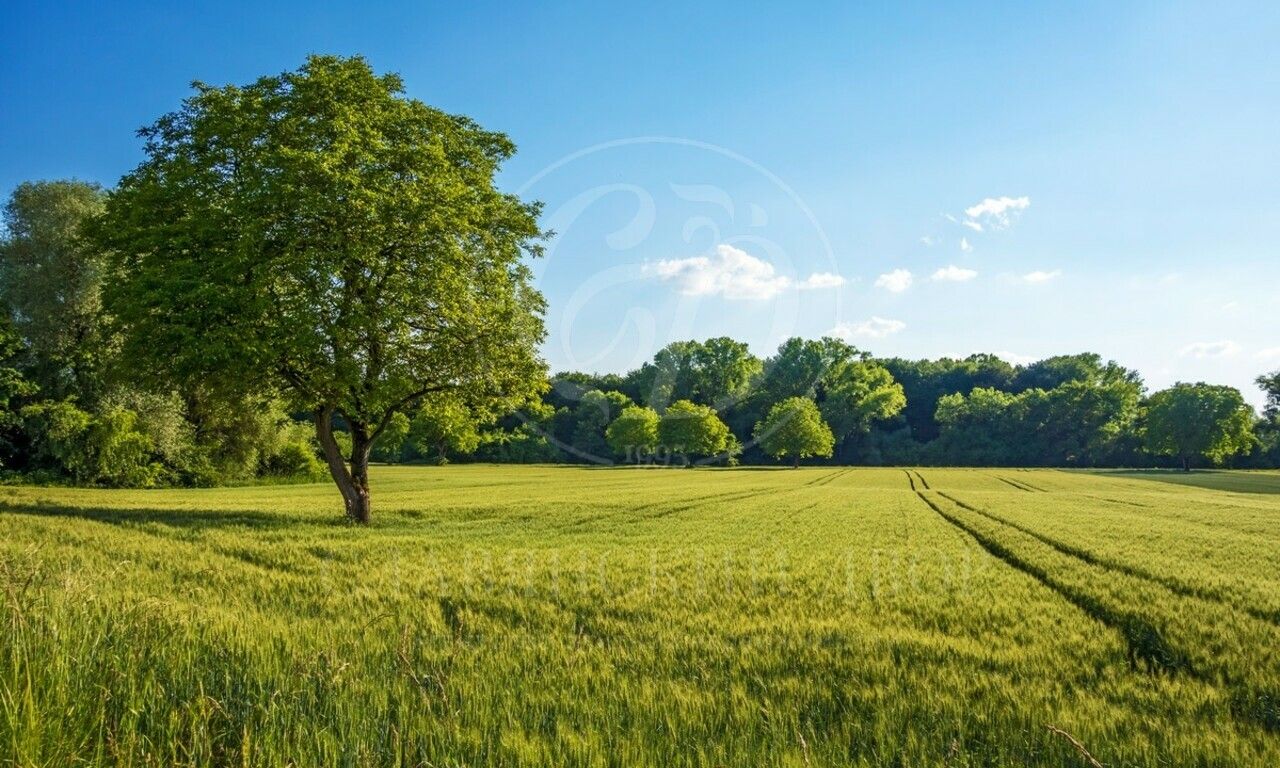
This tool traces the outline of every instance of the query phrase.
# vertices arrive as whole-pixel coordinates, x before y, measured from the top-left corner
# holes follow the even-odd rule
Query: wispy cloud
[[[913,284],[913,276],[911,272],[905,269],[897,269],[887,273],[881,274],[874,283],[875,287],[884,289],[894,293],[899,293],[908,289]]]
[[[828,332],[828,335],[848,341],[855,339],[879,339],[898,333],[906,328],[905,322],[874,316],[868,320],[854,323],[840,323]]]
[[[955,265],[951,265],[938,269],[931,276],[931,280],[938,282],[963,282],[971,280],[977,277],[977,271],[960,267]]]
[[[720,244],[710,256],[662,260],[644,266],[643,271],[665,282],[675,282],[682,294],[694,296],[718,295],[735,300],[768,300],[788,289],[815,289],[836,287],[844,283],[844,278],[831,273],[815,273],[798,282],[787,276],[779,275],[772,264],[728,244]]]
[[[1182,357],[1208,358],[1214,358],[1232,356],[1240,352],[1240,347],[1235,341],[1226,340],[1213,342],[1197,342],[1186,345],[1177,352]]]
[[[980,202],[965,209],[966,218],[963,223],[976,231],[987,229],[998,230],[1008,228],[1015,217],[1031,205],[1030,197],[1013,197],[1003,196],[995,198],[986,198]]]
[[[967,238],[962,237],[960,243],[960,248],[962,252],[968,253],[973,251],[973,246],[969,242]]]
[[[941,242],[940,238],[935,237],[931,236],[924,236],[920,238],[920,242],[926,247],[931,247]]]
[[[1061,276],[1062,270],[1043,271],[1045,270],[1036,270],[1022,275],[1021,278],[1024,282],[1035,284],[1041,284],[1049,282]]]
[[[1280,360],[1280,347],[1270,347],[1258,351],[1252,356],[1256,359],[1266,362]]]
[[[831,273],[821,272],[823,273],[814,273],[804,280],[796,284],[797,289],[806,290],[832,288],[845,284],[846,280],[841,276]]]

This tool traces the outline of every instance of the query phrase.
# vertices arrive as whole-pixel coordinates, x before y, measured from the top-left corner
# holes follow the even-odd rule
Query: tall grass
[[[1280,765],[1280,736],[1266,714],[1275,668],[1275,625],[1242,609],[1269,605],[1280,551],[1280,497],[1060,472],[924,470],[909,477],[901,470],[707,471],[489,467],[385,468],[376,475],[376,523],[366,530],[342,525],[334,493],[326,485],[149,492],[0,488],[0,766],[106,765],[769,765],[1085,765],[1075,746],[1047,725],[1066,730],[1106,765]],[[1185,670],[1131,664],[1133,639],[1115,616],[1140,618],[1189,661]]]

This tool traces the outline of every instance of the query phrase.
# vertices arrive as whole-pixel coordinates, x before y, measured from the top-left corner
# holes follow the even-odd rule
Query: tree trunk
[[[1186,454],[1182,454],[1181,458],[1182,468],[1184,473],[1190,473],[1190,465],[1189,458]]]
[[[333,434],[332,423],[334,412],[333,408],[323,408],[314,413],[317,437],[322,447],[329,470],[343,498],[347,517],[353,521],[362,524],[369,523],[371,513],[368,477],[368,462],[372,443],[365,428],[361,425],[350,425],[352,437],[352,455],[348,467],[347,458],[343,457]]]
[[[793,468],[797,470],[800,466],[800,457],[797,455],[793,457]]]

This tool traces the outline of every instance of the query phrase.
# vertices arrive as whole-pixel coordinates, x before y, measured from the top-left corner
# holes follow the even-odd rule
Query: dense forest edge
[[[313,56],[302,69],[241,87],[197,86],[179,110],[142,129],[148,159],[112,189],[77,180],[23,182],[6,201],[0,244],[0,458],[6,480],[126,487],[185,486],[317,480],[331,473],[355,517],[367,519],[367,464],[469,462],[635,464],[993,465],[1063,467],[1280,467],[1280,371],[1258,377],[1268,406],[1258,415],[1235,388],[1192,382],[1149,393],[1139,373],[1093,353],[1062,355],[1019,366],[989,354],[933,360],[878,358],[837,338],[789,339],[767,358],[728,337],[670,343],[638,369],[622,374],[548,373],[537,354],[545,308],[523,262],[540,254],[539,206],[497,191],[493,174],[515,150],[507,138],[403,96],[395,75],[376,75],[363,60]]]

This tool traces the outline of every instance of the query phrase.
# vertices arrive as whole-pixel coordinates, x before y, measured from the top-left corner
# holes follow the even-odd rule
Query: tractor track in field
[[[1032,493],[1045,492],[1044,489],[1039,488],[1017,481],[1011,480],[1002,476],[996,475],[990,475],[994,478],[1005,484],[1021,491]]]
[[[915,470],[909,470],[903,469],[909,482],[910,489],[915,492],[919,493],[920,489],[931,490],[931,488],[921,473]],[[918,481],[919,487],[916,486]]]
[[[1212,602],[1246,613],[1261,621],[1280,626],[1280,612],[1262,610],[1233,602],[1219,593],[1184,583],[1114,559],[1100,556],[1082,548],[1066,543],[1021,524],[965,502],[941,490],[939,495],[961,508],[982,516],[998,524],[1010,527],[1041,542],[1062,554],[1079,560],[1093,566],[1122,573],[1128,576],[1153,583],[1181,596]]]
[[[1046,569],[1021,556],[1011,548],[945,510],[925,493],[917,491],[918,497],[943,519],[970,537],[987,552],[1011,567],[1031,577],[1100,623],[1118,633],[1127,645],[1127,656],[1131,670],[1138,671],[1140,661],[1148,674],[1162,673],[1181,674],[1211,687],[1224,689],[1229,695],[1232,713],[1242,720],[1272,733],[1280,732],[1280,690],[1273,688],[1258,688],[1226,669],[1202,669],[1191,661],[1190,655],[1166,640],[1158,625],[1140,612],[1114,608],[1085,591],[1063,582]],[[951,496],[938,495],[962,509],[973,511],[969,506],[960,506]],[[1080,560],[1087,565],[1108,571],[1107,567]],[[1163,583],[1153,582],[1156,586],[1168,589]],[[1008,528],[1020,529],[1004,521]],[[1231,609],[1239,609],[1233,605],[1223,605]],[[1039,541],[1040,537],[1027,533]]]
[[[672,503],[678,506],[667,509],[661,509],[657,515],[641,515],[635,519],[651,519],[663,517],[677,512],[684,511],[720,501],[731,501],[767,493],[767,489],[756,489],[748,491],[734,490],[685,499],[676,499],[665,501],[657,501],[598,514],[586,515],[573,520],[566,528],[575,529],[622,516],[645,512]]]
[[[836,470],[813,479],[809,480],[802,484],[802,487],[814,487],[826,485],[838,478],[852,471],[852,468],[841,470]]]
[[[1182,653],[1168,645],[1157,627],[1139,614],[1115,611],[1091,595],[1063,583],[1046,570],[1024,558],[1010,548],[950,513],[923,492],[917,490],[917,496],[945,521],[970,537],[986,552],[1012,568],[1032,578],[1095,620],[1118,633],[1126,644],[1131,668],[1137,670],[1140,661],[1150,674],[1157,671],[1173,673],[1182,672],[1199,677]]]

